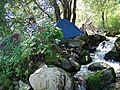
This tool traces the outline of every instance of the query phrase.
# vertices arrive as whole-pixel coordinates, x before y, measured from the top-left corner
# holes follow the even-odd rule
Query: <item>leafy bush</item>
[[[114,15],[109,17],[107,22],[108,22],[107,26],[106,27],[111,34],[114,33],[118,33],[120,30],[120,19],[119,15]]]
[[[4,84],[5,84],[5,90],[13,90],[14,85],[13,84],[14,81],[22,80],[23,81],[27,83],[28,83],[28,79],[30,74],[35,70],[31,65],[31,57],[34,56],[41,54],[44,54],[44,56],[43,56],[46,62],[51,62],[57,59],[61,58],[59,53],[53,52],[52,48],[52,44],[53,44],[56,38],[60,38],[62,35],[63,34],[52,26],[54,25],[49,24],[47,25],[43,25],[45,26],[44,29],[45,29],[43,33],[39,32],[33,36],[25,38],[20,32],[20,34],[23,38],[22,37],[19,43],[19,44],[13,47],[13,44],[9,42],[9,39],[4,39],[7,40],[8,40],[7,47],[4,47],[10,49],[8,50],[8,54],[4,54],[6,55],[0,61],[0,72],[3,77],[3,75],[5,76],[4,78],[0,78],[0,81]],[[2,48],[0,52],[3,53],[2,50],[3,52]],[[8,82],[8,87],[7,84],[4,82]],[[37,67],[36,68],[37,70]]]

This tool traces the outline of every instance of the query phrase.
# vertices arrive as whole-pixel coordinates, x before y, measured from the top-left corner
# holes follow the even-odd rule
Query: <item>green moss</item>
[[[112,70],[112,72],[111,73],[107,72],[106,74],[106,70],[104,70],[101,70],[101,71],[91,75],[91,76],[88,77],[87,82],[87,89],[90,90],[101,90],[108,84],[109,84],[115,80],[115,73],[113,68],[111,68],[107,69],[108,70]]]
[[[119,36],[115,42],[120,42],[120,38]]]
[[[87,52],[87,50],[84,50],[81,52],[81,56],[85,56]]]
[[[107,54],[109,54],[109,57],[115,57],[119,55],[117,51],[111,51]]]
[[[87,84],[88,82],[88,86],[91,86],[87,88],[92,88],[92,90],[101,90],[103,86],[104,82],[105,81],[100,79],[102,78],[99,78],[99,75],[104,71],[100,71],[102,72],[99,72],[90,76],[88,79]],[[96,82],[98,83],[95,83]]]

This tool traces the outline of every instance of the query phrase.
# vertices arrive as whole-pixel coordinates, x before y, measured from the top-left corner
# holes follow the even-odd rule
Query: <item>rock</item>
[[[108,61],[109,60],[113,60],[117,62],[120,62],[120,57],[118,52],[113,50],[111,51],[109,51],[109,52],[105,54],[104,59]]]
[[[94,40],[98,42],[98,41],[101,42],[107,39],[106,38],[106,37],[101,35],[95,34],[97,35],[93,35],[89,36],[90,40],[93,40],[94,42]]]
[[[116,50],[120,53],[120,37],[118,37],[115,42],[115,46]]]
[[[29,85],[24,83],[20,80],[19,83],[19,88],[20,86],[19,90],[29,90],[30,88],[30,86]]]
[[[81,48],[77,48],[74,50],[74,54],[75,53],[78,55],[80,55],[80,53],[82,49]]]
[[[120,42],[120,37],[118,37],[115,42],[118,43],[116,42]]]
[[[98,63],[94,63],[90,65],[89,64],[88,70],[93,71],[95,71],[105,69],[109,67],[111,67],[107,64],[102,62],[96,62]]]
[[[69,46],[70,47],[75,47],[73,48],[77,47],[81,47],[84,43],[85,42],[79,39],[77,40],[74,39],[70,41]]]
[[[80,68],[80,67],[79,63],[78,63],[71,58],[68,60],[66,60],[59,64],[59,67],[65,70],[65,71],[72,72],[77,72]]]
[[[94,53],[95,52],[97,47],[91,47],[89,50],[90,53]]]
[[[120,78],[116,78],[116,82],[112,83],[111,85],[107,85],[103,90],[120,90]]]
[[[85,79],[78,76],[74,76],[75,80],[75,90],[86,90],[85,87],[85,81],[86,83]]]
[[[82,58],[80,61],[80,65],[84,65],[88,64],[92,62],[92,58],[89,56],[87,55],[83,57]]]
[[[114,69],[111,67],[105,70],[102,70],[96,73],[91,75],[92,76],[89,76],[86,82],[86,86],[87,90],[103,90],[104,87],[111,84],[111,83],[115,82],[116,75]]]
[[[40,69],[36,70],[33,74],[30,75],[29,79],[30,83],[34,90],[73,90],[73,82],[71,78],[67,75],[67,73],[61,69],[56,67],[47,67],[47,65],[43,65]]]
[[[99,44],[101,42],[107,39],[106,38],[106,37],[101,35],[95,34],[97,35],[89,35],[85,40],[84,38],[85,43],[82,47],[83,49],[90,50],[93,48],[91,47],[97,47]]]
[[[90,54],[88,50],[83,50],[80,54],[80,56],[76,58],[78,59],[77,62],[79,59],[79,64],[81,65],[85,65],[91,63],[92,61],[92,57],[91,59]]]
[[[87,90],[82,86],[78,85],[75,90]]]
[[[106,35],[106,36],[115,37],[115,36],[120,34],[120,32],[118,31],[113,31],[111,30],[107,32]]]
[[[120,78],[120,67],[116,72],[116,77]]]

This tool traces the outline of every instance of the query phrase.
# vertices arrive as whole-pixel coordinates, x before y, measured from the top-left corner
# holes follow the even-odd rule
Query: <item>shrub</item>
[[[107,30],[111,33],[109,34],[118,33],[119,33],[120,29],[120,16],[118,15],[113,15],[109,17],[107,22],[109,23],[106,25]]]
[[[7,47],[4,47],[9,49],[8,52],[9,50],[8,54],[4,54],[6,55],[0,61],[0,71],[1,75],[0,76],[2,75],[6,76],[4,78],[0,78],[0,82],[1,80],[4,85],[5,89],[6,90],[13,90],[14,85],[13,84],[14,81],[22,80],[23,82],[28,83],[28,79],[29,75],[36,69],[32,69],[34,68],[30,66],[31,60],[31,56],[35,56],[39,54],[44,54],[44,56],[43,56],[46,62],[52,62],[54,60],[61,58],[59,53],[54,53],[52,50],[52,45],[56,38],[61,37],[62,33],[59,31],[53,28],[53,25],[49,24],[47,25],[43,25],[46,27],[44,27],[45,29],[43,33],[39,32],[33,36],[25,38],[25,37],[20,40],[19,44],[13,47],[13,44],[9,42],[8,44],[7,42]],[[6,86],[7,84],[3,82],[7,82],[9,83],[8,86]],[[20,33],[20,34],[23,38],[23,34]],[[5,39],[7,40],[9,41],[9,39]],[[3,53],[2,50],[0,52]],[[36,68],[37,70],[37,67]]]

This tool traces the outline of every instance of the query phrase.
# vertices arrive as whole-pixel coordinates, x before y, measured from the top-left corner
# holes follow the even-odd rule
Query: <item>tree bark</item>
[[[63,12],[63,18],[68,19],[70,22],[71,17],[71,13],[72,11],[71,10],[72,0],[60,0],[61,4],[62,2]]]
[[[77,0],[74,0],[73,11],[73,17],[72,21],[75,25],[76,17],[76,4]]]
[[[69,3],[68,15],[68,19],[70,22],[71,18],[71,14],[73,14],[71,12],[72,0],[70,0]]]
[[[105,28],[105,20],[104,15],[105,17],[104,12],[103,10],[102,14],[102,18],[103,28]]]
[[[55,10],[56,20],[57,22],[60,18],[61,20],[60,13],[60,9],[56,1],[55,0],[54,6],[53,6]]]
[[[56,0],[49,0],[49,3],[53,6],[55,11],[54,12],[56,19],[57,22],[60,18],[61,20],[60,14],[61,16],[60,11],[60,9],[58,5]]]
[[[68,13],[68,7],[67,0],[63,0],[63,9],[64,11],[63,16],[65,19],[69,19],[68,18],[67,16],[69,15],[67,15]]]

